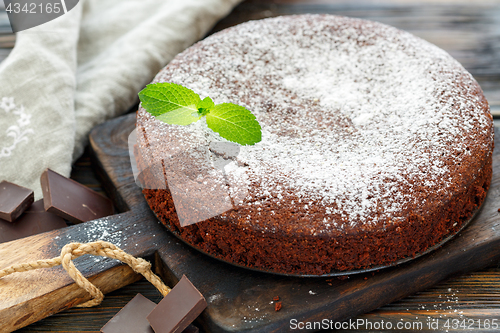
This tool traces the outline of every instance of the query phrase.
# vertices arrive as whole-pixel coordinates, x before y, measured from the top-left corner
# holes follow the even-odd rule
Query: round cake
[[[227,160],[220,181],[231,197],[231,208],[215,216],[185,227],[180,226],[166,171],[166,187],[143,189],[145,198],[162,223],[184,240],[199,249],[221,259],[249,267],[281,273],[316,275],[388,265],[405,257],[413,257],[458,231],[481,205],[489,187],[492,172],[493,124],[488,104],[478,83],[461,65],[443,50],[413,35],[380,23],[331,15],[301,15],[280,17],[248,22],[211,35],[180,54],[159,73],[153,82],[170,82],[182,85],[204,97],[209,95],[216,104],[227,102],[243,105],[254,114],[262,127],[262,141],[252,146],[241,146],[237,155]],[[188,152],[225,140],[208,128],[204,120],[185,126],[164,124],[140,107],[137,116],[138,146],[152,152],[152,159],[161,164],[180,163],[188,168],[197,162]]]

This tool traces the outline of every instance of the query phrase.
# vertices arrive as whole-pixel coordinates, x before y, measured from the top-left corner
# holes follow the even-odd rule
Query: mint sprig
[[[198,112],[198,113],[202,115],[203,116],[207,115],[210,111],[215,105],[211,98],[210,97],[206,97],[206,98],[197,103],[196,108],[197,106]]]
[[[157,83],[148,85],[138,94],[144,109],[159,120],[169,124],[178,125],[188,125],[199,120],[205,115],[208,127],[225,139],[243,145],[252,145],[262,140],[261,127],[256,118],[251,112],[244,107],[230,103],[215,104],[210,97],[206,97],[202,101],[199,95],[187,88],[174,83]]]

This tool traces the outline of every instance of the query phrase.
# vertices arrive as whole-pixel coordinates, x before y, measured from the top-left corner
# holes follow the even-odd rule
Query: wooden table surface
[[[234,11],[214,27],[213,32],[244,21],[280,15],[307,13],[329,13],[375,20],[408,31],[429,41],[446,50],[469,70],[481,85],[490,104],[493,115],[500,123],[500,2],[483,0],[472,2],[443,0],[414,2],[406,0],[369,1],[305,0],[249,0],[236,7]],[[477,272],[453,277],[427,290],[385,306],[375,311],[351,319],[369,321],[374,328],[364,331],[387,332],[395,330],[375,329],[382,323],[411,323],[415,329],[406,331],[433,332],[443,331],[447,328],[451,331],[495,332],[500,330],[493,328],[493,319],[500,321],[500,262],[493,266]],[[97,332],[122,307],[139,292],[157,303],[162,297],[148,282],[142,280],[109,294],[100,306],[88,309],[74,308],[52,316],[22,329],[17,332]],[[72,178],[102,193],[100,182],[93,173],[88,152],[73,165]],[[0,62],[6,57],[15,43],[15,37],[12,33],[3,6],[0,1]],[[469,325],[473,319],[475,327],[468,330],[459,324]],[[444,327],[447,319],[456,320],[448,322],[458,326]],[[437,331],[433,326],[437,321],[440,325]]]

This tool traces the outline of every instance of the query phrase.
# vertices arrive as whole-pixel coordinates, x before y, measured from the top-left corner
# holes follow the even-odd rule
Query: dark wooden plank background
[[[389,0],[382,2],[368,2],[325,0],[251,0],[241,3],[231,14],[216,25],[213,32],[250,19],[257,19],[279,15],[306,13],[327,13],[351,16],[375,20],[406,30],[431,42],[446,50],[466,67],[480,83],[489,101],[494,117],[500,119],[500,3],[493,1],[457,2],[445,0],[439,1],[426,1],[422,4],[405,0]],[[500,319],[500,263],[494,266],[478,272],[454,277],[430,289],[353,319],[364,319],[374,322],[386,321],[422,322],[425,328],[430,319],[440,318],[442,325],[446,319]],[[160,294],[147,282],[143,280],[107,295],[102,305],[89,309],[76,308],[60,313],[20,330],[19,332],[96,332],[124,305],[139,292],[157,303],[161,298]],[[92,172],[89,155],[86,153],[73,167],[72,178],[102,193],[100,182]],[[15,42],[15,35],[11,32],[6,13],[0,0],[0,62],[7,56]],[[481,330],[476,327],[473,332],[489,331],[493,330]],[[371,331],[383,332],[383,330],[366,330]],[[465,331],[459,327],[457,331]]]

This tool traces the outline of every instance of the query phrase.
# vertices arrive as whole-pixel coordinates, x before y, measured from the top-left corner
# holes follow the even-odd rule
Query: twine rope
[[[92,307],[100,304],[104,297],[103,293],[93,284],[86,278],[82,274],[74,265],[73,260],[83,255],[88,254],[106,257],[119,260],[128,265],[137,273],[142,275],[158,289],[163,296],[167,295],[171,289],[163,283],[159,277],[151,271],[151,263],[141,258],[137,258],[127,253],[111,243],[103,241],[96,241],[88,243],[71,243],[66,245],[62,248],[60,256],[51,259],[39,260],[27,263],[13,265],[4,269],[0,270],[0,278],[18,272],[22,272],[44,268],[48,268],[62,265],[63,267],[75,282],[79,286],[85,290],[91,295],[92,299],[84,303],[77,305],[77,307]]]

